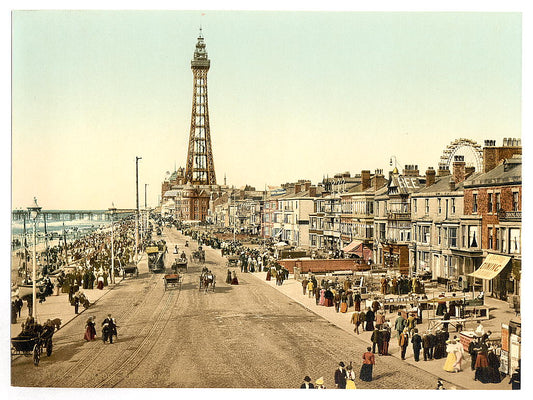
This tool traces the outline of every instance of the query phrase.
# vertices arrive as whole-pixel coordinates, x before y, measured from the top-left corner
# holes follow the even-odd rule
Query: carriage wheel
[[[33,352],[33,361],[35,366],[37,366],[39,365],[41,349],[39,343],[37,343],[34,345]]]
[[[48,344],[46,348],[46,353],[48,357],[51,356],[53,348],[52,340],[50,339]]]

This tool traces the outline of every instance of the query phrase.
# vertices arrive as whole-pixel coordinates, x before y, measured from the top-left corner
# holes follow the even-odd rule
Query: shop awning
[[[475,271],[468,275],[473,277],[487,280],[491,280],[495,278],[505,267],[509,261],[510,261],[511,257],[493,254],[489,254],[484,261],[480,267]]]
[[[363,243],[361,242],[363,241],[355,240],[348,245],[342,249],[345,253],[350,252],[356,248]]]

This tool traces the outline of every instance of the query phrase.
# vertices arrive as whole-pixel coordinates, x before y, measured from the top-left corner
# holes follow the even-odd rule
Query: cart
[[[188,270],[188,263],[186,257],[185,259],[181,258],[176,258],[173,263],[171,268],[175,272],[173,273],[183,272],[187,272]]]
[[[239,256],[237,255],[228,255],[227,258],[227,267],[236,267],[238,263],[239,259]]]
[[[197,261],[200,263],[205,263],[205,250],[197,250],[192,253],[191,257],[193,261]]]
[[[182,278],[183,277],[179,274],[166,274],[165,276],[164,274],[164,278],[165,292],[167,289],[174,288],[181,288]]]
[[[46,349],[46,355],[49,356],[52,354],[53,345],[52,341],[53,331],[43,332],[45,333],[40,333],[35,336],[19,336],[11,339],[11,356],[13,357],[18,355],[22,355],[26,357],[32,356],[34,365],[38,366],[42,352]]]
[[[138,277],[138,273],[139,274],[137,265],[133,263],[129,263],[122,268],[122,275],[124,279],[127,275],[132,276]]]

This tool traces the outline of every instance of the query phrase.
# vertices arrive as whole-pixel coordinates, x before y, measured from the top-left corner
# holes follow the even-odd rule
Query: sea
[[[103,229],[110,226],[110,221],[97,221],[86,219],[62,221],[46,221],[46,232],[48,236],[48,240],[57,240],[66,236],[67,241],[74,240],[97,231],[99,229]],[[12,221],[11,231],[12,237],[12,250],[16,250],[24,245],[24,225],[23,221]],[[45,229],[44,222],[42,219],[38,221],[36,231],[37,243],[42,243],[45,239]],[[26,221],[26,241],[28,245],[33,244],[33,223]]]

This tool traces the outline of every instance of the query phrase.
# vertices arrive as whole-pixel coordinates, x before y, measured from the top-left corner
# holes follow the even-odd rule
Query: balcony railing
[[[498,219],[501,220],[516,221],[520,221],[522,218],[521,213],[522,215],[521,211],[506,211],[500,210],[498,213]]]
[[[391,220],[409,220],[411,219],[411,215],[410,212],[388,212],[387,217]]]

